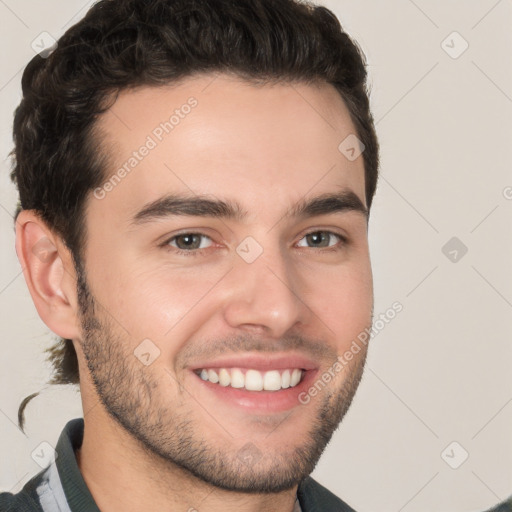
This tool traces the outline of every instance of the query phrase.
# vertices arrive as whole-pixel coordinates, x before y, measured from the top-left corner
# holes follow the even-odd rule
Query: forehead
[[[351,161],[339,149],[340,143],[356,134],[347,107],[334,87],[328,84],[287,83],[256,85],[225,75],[204,75],[184,80],[177,85],[162,87],[145,87],[122,92],[109,110],[100,117],[97,125],[110,156],[110,164],[105,176],[101,201],[90,200],[101,215],[107,215],[112,208],[120,222],[129,218],[144,204],[156,200],[165,193],[210,194],[218,198],[236,200],[249,211],[279,215],[279,209],[288,208],[308,195],[351,189],[366,204],[364,190],[364,166],[362,156]]]

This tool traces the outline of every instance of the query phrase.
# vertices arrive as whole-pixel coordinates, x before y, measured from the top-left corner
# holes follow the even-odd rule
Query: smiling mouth
[[[203,368],[194,371],[203,380],[224,387],[228,387],[242,389],[249,391],[277,391],[295,387],[301,382],[306,371],[299,368],[292,368],[280,370],[259,371],[255,369],[241,368]]]

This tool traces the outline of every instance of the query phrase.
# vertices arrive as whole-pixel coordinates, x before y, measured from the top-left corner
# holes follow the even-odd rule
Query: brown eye
[[[189,251],[207,248],[211,243],[211,239],[205,235],[197,233],[186,233],[175,236],[169,240],[168,244],[181,250]],[[210,243],[204,241],[206,238]]]

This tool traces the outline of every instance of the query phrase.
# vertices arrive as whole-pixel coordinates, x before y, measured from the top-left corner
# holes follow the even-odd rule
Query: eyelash
[[[172,247],[172,252],[177,255],[189,257],[202,255],[204,251],[206,251],[211,248],[201,249],[184,250],[170,245],[170,243],[179,237],[189,235],[195,235],[213,240],[209,236],[198,232],[185,232],[175,235],[166,241],[161,245],[166,248]],[[319,248],[322,252],[336,252],[342,249],[342,247],[348,243],[348,239],[344,236],[335,232],[327,230],[314,230],[304,234],[304,235],[299,241],[312,234],[323,233],[336,237],[341,241],[337,244],[329,247]],[[300,247],[303,249],[315,249],[315,247]]]

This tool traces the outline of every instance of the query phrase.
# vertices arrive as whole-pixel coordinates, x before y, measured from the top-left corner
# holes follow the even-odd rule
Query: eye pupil
[[[317,246],[323,242],[329,243],[329,237],[327,233],[323,232],[315,232],[307,235],[308,241],[308,243],[312,243],[313,245],[317,245]]]
[[[188,234],[184,235],[181,235],[176,238],[176,245],[180,248],[184,248],[188,249],[193,248],[198,248],[200,245],[200,236],[195,234]]]

